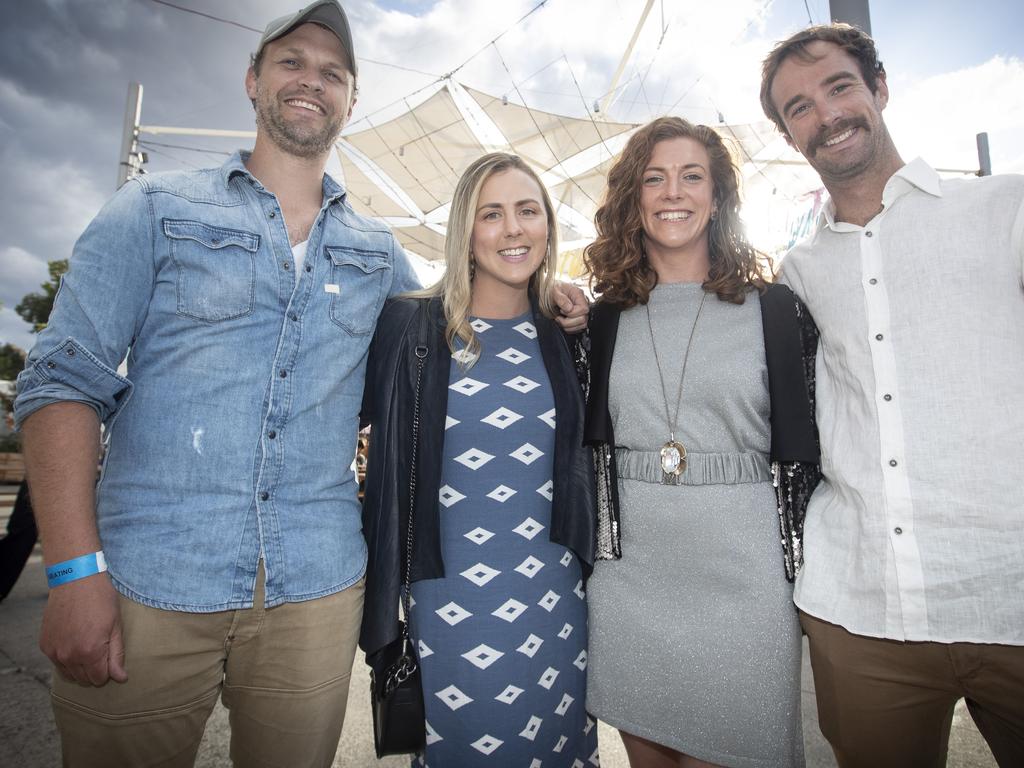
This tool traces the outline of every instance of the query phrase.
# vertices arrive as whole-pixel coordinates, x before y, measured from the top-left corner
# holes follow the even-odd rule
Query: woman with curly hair
[[[786,286],[770,285],[770,270],[742,233],[737,170],[728,149],[715,131],[673,117],[656,120],[636,131],[610,171],[605,199],[596,216],[597,238],[584,255],[598,300],[592,312],[586,440],[595,446],[599,505],[599,561],[589,584],[590,636],[587,707],[594,715],[619,728],[632,766],[798,766],[803,764],[799,679],[801,658],[800,628],[792,602],[792,579],[798,566],[802,511],[817,478],[817,439],[813,418],[813,363],[817,337],[809,317]]]

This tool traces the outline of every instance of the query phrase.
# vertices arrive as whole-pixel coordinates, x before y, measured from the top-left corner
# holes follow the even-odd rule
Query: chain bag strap
[[[425,743],[425,718],[420,671],[409,636],[411,576],[413,548],[414,514],[422,377],[424,365],[429,353],[427,343],[427,301],[420,303],[419,343],[414,349],[417,369],[413,410],[409,481],[409,502],[404,569],[401,587],[401,603],[403,618],[400,622],[400,636],[382,650],[382,674],[378,677],[375,669],[371,671],[371,691],[376,757],[421,751]]]

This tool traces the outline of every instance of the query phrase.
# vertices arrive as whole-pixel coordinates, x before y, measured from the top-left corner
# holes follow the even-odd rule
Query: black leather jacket
[[[416,346],[426,347],[420,387],[420,410],[411,581],[443,577],[445,571],[440,548],[438,498],[442,466],[451,354],[444,337],[445,324],[440,299],[390,299],[381,314],[369,354],[362,412],[362,422],[372,424],[363,508],[363,529],[369,552],[360,646],[369,656],[398,637],[398,609],[408,521],[410,455],[417,372]],[[533,318],[541,351],[553,392],[556,414],[551,540],[569,548],[578,556],[585,576],[590,573],[594,561],[596,516],[592,451],[583,445],[583,396],[566,339],[556,324],[541,314],[533,304]]]

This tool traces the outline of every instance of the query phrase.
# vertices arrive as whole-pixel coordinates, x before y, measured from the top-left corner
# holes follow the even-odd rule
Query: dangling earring
[[[710,216],[710,221],[714,221],[716,219],[717,213],[717,208],[714,208],[711,213]]]
[[[475,277],[476,267],[475,258],[472,252],[470,252],[469,267],[469,278],[472,283]]]

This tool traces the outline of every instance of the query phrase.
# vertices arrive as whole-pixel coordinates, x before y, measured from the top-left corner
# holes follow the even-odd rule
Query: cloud
[[[1024,130],[1024,59],[996,56],[977,66],[932,76],[904,85],[906,92],[891,92],[890,106],[886,111],[887,123],[899,148],[911,156],[920,155],[937,167],[973,169],[978,167],[975,135],[983,131],[988,131],[993,168],[997,172],[1024,172],[1024,157],[1020,143]]]

